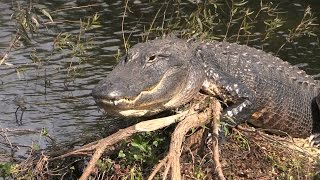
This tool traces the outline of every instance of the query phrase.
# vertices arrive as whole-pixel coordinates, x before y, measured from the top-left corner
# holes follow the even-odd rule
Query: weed
[[[194,177],[195,179],[200,180],[204,179],[205,175],[205,173],[203,172],[201,167],[199,166],[195,166],[194,169],[194,173],[193,171]]]
[[[277,54],[287,43],[291,43],[295,42],[296,39],[304,36],[308,36],[308,37],[312,36],[317,37],[317,36],[314,32],[314,28],[319,25],[315,23],[316,19],[313,14],[311,10],[310,6],[309,6],[305,9],[304,14],[299,24],[294,28],[288,30],[289,32],[287,37],[286,38],[286,42],[283,43],[278,50]]]
[[[47,18],[52,22],[53,20],[50,14],[44,9],[40,10],[40,11],[33,6],[32,1],[26,4],[21,4],[21,2],[19,1],[13,1],[12,5],[13,13],[11,16],[14,20],[16,25],[16,32],[12,39],[8,48],[8,49],[3,56],[0,61],[0,65],[4,63],[6,64],[6,61],[9,57],[10,52],[15,48],[21,46],[22,44],[23,43],[28,44],[32,42],[32,39],[33,35],[37,33],[40,26],[46,24],[44,23],[40,24],[41,20],[41,16],[43,15]]]
[[[248,140],[243,136],[239,134],[238,133],[235,137],[235,139],[238,143],[238,145],[242,148],[247,149],[245,150],[250,150],[250,145]]]
[[[6,179],[6,177],[9,177],[11,173],[11,171],[13,164],[10,162],[6,163],[1,163],[0,166],[0,176],[4,179]]]
[[[54,44],[54,50],[59,51],[67,51],[71,59],[67,63],[66,69],[67,71],[67,76],[64,83],[66,90],[69,83],[75,79],[77,75],[80,75],[83,71],[82,64],[86,63],[87,59],[87,50],[92,48],[94,46],[92,42],[94,38],[86,35],[86,31],[90,29],[90,28],[94,28],[99,26],[99,15],[96,13],[94,16],[88,17],[83,21],[81,18],[79,21],[79,32],[77,33],[63,32],[58,34],[55,39]]]
[[[119,158],[125,159],[126,163],[131,164],[138,163],[142,165],[145,164],[146,166],[151,165],[155,163],[159,160],[159,157],[154,154],[160,151],[158,150],[163,148],[164,143],[165,144],[164,139],[165,141],[164,137],[162,137],[155,133],[142,133],[144,134],[139,134],[134,136],[130,142],[128,148],[125,150],[121,150],[118,155]],[[162,146],[158,146],[161,144]]]
[[[284,21],[280,18],[278,16],[273,19],[269,20],[265,20],[264,23],[266,25],[265,29],[266,33],[265,34],[264,41],[268,39],[269,38],[274,35],[274,34],[278,28],[282,27],[285,22],[286,21]]]
[[[98,159],[97,165],[101,172],[105,172],[106,170],[106,172],[110,171],[111,168],[113,164],[113,161],[109,158],[103,158],[99,160]]]

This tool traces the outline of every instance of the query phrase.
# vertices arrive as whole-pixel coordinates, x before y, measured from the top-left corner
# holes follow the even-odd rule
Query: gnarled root
[[[51,158],[49,159],[50,161],[58,159],[62,159],[66,157],[71,156],[84,155],[92,152],[95,151],[101,147],[105,146],[106,147],[101,149],[109,148],[119,142],[128,138],[137,133],[141,132],[145,132],[154,131],[170,125],[179,121],[183,120],[187,113],[187,111],[180,113],[172,116],[154,119],[146,121],[141,122],[123,129],[121,129],[117,132],[105,138],[95,141],[73,150],[66,152],[67,151],[62,151],[54,152],[50,154]]]
[[[96,144],[93,144],[95,151],[88,165],[80,178],[80,180],[84,180],[88,178],[93,171],[97,162],[107,147],[113,145],[122,140],[126,139],[131,136],[137,133],[142,132],[153,131],[170,125],[181,120],[186,113],[187,112],[184,112],[173,116],[155,119],[147,121],[142,122],[121,130],[101,140]],[[85,149],[87,149],[88,148],[86,145]],[[79,152],[79,150],[76,151]]]
[[[162,176],[166,180],[170,169],[171,171],[171,179],[176,180],[180,180],[181,178],[180,162],[180,158],[182,151],[182,143],[185,136],[190,129],[198,127],[208,123],[213,118],[214,136],[216,142],[214,145],[214,160],[216,164],[216,169],[219,175],[220,179],[224,179],[224,178],[219,160],[218,143],[218,125],[217,123],[219,119],[221,110],[221,106],[219,102],[215,99],[213,99],[208,108],[201,112],[197,112],[197,108],[193,108],[189,113],[189,115],[181,122],[177,126],[171,138],[170,148],[167,156],[156,166],[151,174],[148,179],[150,180],[160,171],[161,167],[166,166]]]
[[[225,178],[223,174],[222,167],[222,166],[219,159],[219,144],[218,140],[219,134],[218,135],[220,120],[220,113],[213,113],[213,118],[211,123],[212,131],[213,145],[212,149],[213,153],[213,160],[215,163],[216,171],[220,180],[225,180]],[[219,108],[221,109],[221,105]]]
[[[165,167],[162,175],[163,179],[167,179],[169,172],[171,173],[171,179],[180,180],[181,178],[180,158],[182,151],[182,144],[185,136],[190,129],[202,126],[211,121],[213,130],[212,136],[214,141],[213,146],[213,157],[216,167],[216,171],[220,179],[224,179],[222,172],[221,165],[219,161],[218,140],[218,133],[219,123],[218,125],[221,110],[221,106],[217,99],[211,98],[209,102],[204,98],[208,98],[200,95],[200,99],[198,100],[187,110],[179,114],[167,117],[144,121],[134,125],[118,131],[118,132],[98,141],[91,143],[72,151],[59,156],[52,157],[48,160],[60,159],[68,156],[88,154],[88,152],[92,152],[95,151],[88,165],[80,178],[81,180],[87,179],[94,170],[97,162],[107,148],[111,147],[117,143],[128,138],[137,133],[157,130],[174,123],[179,122],[171,138],[170,146],[168,155],[156,165],[148,179],[152,179],[163,167]]]

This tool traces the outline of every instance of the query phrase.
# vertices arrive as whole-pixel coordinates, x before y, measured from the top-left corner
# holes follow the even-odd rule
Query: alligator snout
[[[128,88],[126,88],[127,86],[121,82],[117,81],[111,82],[109,81],[113,79],[105,78],[107,79],[100,81],[92,91],[92,95],[94,98],[97,104],[100,108],[104,109],[110,114],[114,114],[115,111],[116,113],[122,109],[127,109],[130,104],[131,100],[135,98],[132,94],[128,92]]]
[[[144,87],[138,83],[134,81],[128,81],[124,78],[116,80],[110,76],[98,83],[98,85],[92,90],[92,94],[98,106],[103,109],[110,115],[133,116],[142,116],[148,114],[153,114],[160,110],[155,108],[154,104],[158,102],[150,98],[157,98],[152,95],[153,92],[144,91]],[[111,72],[116,74],[116,71]]]
[[[124,78],[120,79],[120,77],[116,79],[115,79],[111,77],[107,77],[106,79],[98,83],[94,89],[93,88],[92,94],[96,101],[103,100],[109,100],[114,101],[124,99],[134,99],[140,92],[141,91],[137,88],[131,87],[135,84],[132,82],[127,82]]]
[[[123,98],[124,93],[123,91],[122,93],[120,88],[114,88],[114,86],[110,83],[107,84],[105,83],[101,84],[99,84],[93,89],[92,94],[92,95],[95,99],[96,100],[104,100],[102,99],[109,100],[117,100]]]

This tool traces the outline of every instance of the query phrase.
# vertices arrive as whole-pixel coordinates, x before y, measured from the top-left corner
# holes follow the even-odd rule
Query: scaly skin
[[[107,77],[94,88],[92,93],[98,105],[111,115],[138,116],[151,115],[162,111],[179,107],[190,101],[196,93],[201,90],[209,92],[226,102],[225,115],[233,117],[240,123],[247,120],[255,126],[288,134],[294,137],[306,137],[312,134],[318,134],[320,130],[319,102],[320,83],[298,68],[280,59],[262,51],[242,45],[214,41],[208,42],[188,41],[172,37],[163,38],[135,45]],[[315,136],[314,141],[319,144],[319,136]]]
[[[295,137],[307,137],[313,132],[319,131],[319,116],[312,115],[312,112],[317,113],[319,109],[315,98],[319,93],[320,84],[311,77],[305,74],[305,72],[276,57],[259,50],[242,45],[219,42],[212,42],[208,43],[202,43],[198,48],[198,53],[207,67],[205,71],[209,80],[220,87],[226,89],[243,100],[238,101],[226,114],[233,116],[238,120],[249,120],[249,122],[261,128],[279,130],[289,134]]]

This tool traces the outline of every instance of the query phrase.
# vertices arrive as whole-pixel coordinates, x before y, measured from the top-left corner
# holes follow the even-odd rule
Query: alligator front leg
[[[236,118],[236,123],[239,124],[245,122],[250,116],[254,111],[253,107],[254,93],[247,88],[238,80],[232,77],[227,76],[223,77],[220,76],[219,83],[215,82],[213,79],[209,79],[205,80],[202,86],[201,91],[209,95],[214,96],[221,100],[226,107],[222,115],[226,117]]]
[[[312,113],[313,125],[312,134],[309,138],[309,142],[311,146],[320,147],[320,93],[318,96],[313,99],[311,105]]]
[[[309,138],[309,143],[311,147],[320,147],[320,133],[313,133]]]
[[[235,117],[239,124],[247,120],[254,111],[253,107],[255,98],[255,93],[252,89],[248,87],[238,78],[236,74],[231,74],[223,70],[221,66],[217,62],[221,60],[216,57],[214,52],[207,49],[214,49],[208,44],[201,44],[197,49],[196,55],[199,60],[203,61],[205,72],[207,77],[205,81],[202,86],[202,91],[217,97],[224,102],[227,108],[224,111],[223,115],[230,117]],[[239,68],[243,68],[240,65]]]

